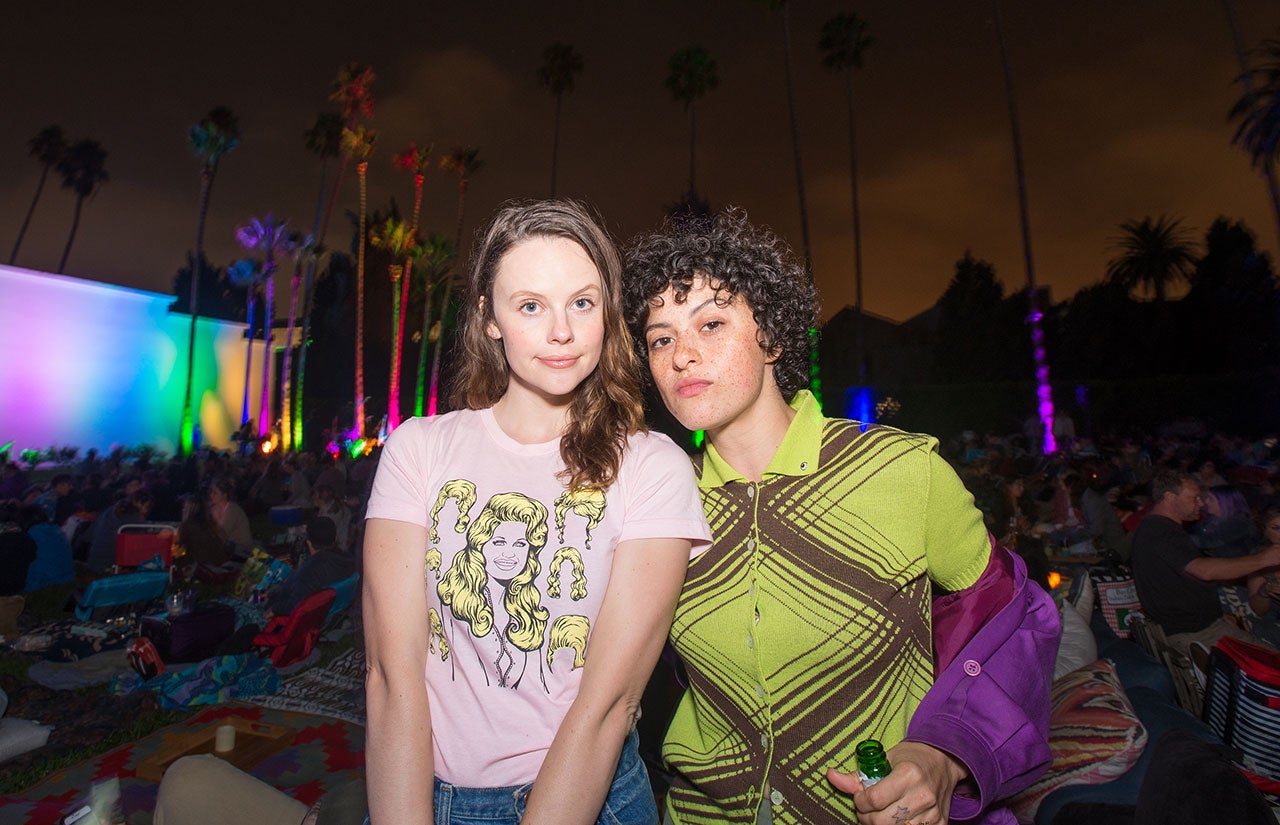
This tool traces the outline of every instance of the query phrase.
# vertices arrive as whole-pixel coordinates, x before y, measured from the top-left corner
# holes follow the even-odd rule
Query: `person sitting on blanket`
[[[332,520],[323,516],[311,518],[306,527],[306,541],[308,557],[276,588],[269,595],[264,617],[269,620],[273,615],[288,615],[307,597],[355,573],[354,561],[350,555],[338,549],[336,542],[336,526]]]

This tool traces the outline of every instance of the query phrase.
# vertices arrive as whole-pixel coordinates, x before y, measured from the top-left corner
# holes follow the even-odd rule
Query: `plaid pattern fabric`
[[[1090,576],[1096,589],[1097,602],[1108,625],[1120,639],[1130,639],[1129,620],[1132,615],[1143,615],[1132,575],[1126,571],[1118,573],[1103,573],[1091,572]]]

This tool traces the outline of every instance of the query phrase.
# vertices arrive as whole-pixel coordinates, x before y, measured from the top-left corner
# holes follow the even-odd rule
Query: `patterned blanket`
[[[283,682],[279,690],[273,694],[241,698],[245,701],[264,707],[330,717],[361,726],[365,725],[364,677],[365,662],[362,650],[353,649],[337,657],[324,667],[313,667]]]

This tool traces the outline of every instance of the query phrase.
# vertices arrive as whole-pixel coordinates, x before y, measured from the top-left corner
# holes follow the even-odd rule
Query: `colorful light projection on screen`
[[[189,316],[167,311],[173,297],[91,281],[0,266],[0,441],[13,440],[20,449],[67,445],[82,448],[150,444],[172,454],[179,436],[183,403]],[[201,318],[197,323],[197,353],[193,390],[203,442],[225,448],[239,423],[239,405],[244,386],[245,325]],[[261,373],[251,374],[251,395],[260,394]],[[262,364],[260,351],[253,363]]]

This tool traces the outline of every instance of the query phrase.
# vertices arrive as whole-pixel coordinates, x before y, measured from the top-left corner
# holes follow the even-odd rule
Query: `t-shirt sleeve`
[[[431,422],[413,418],[395,430],[388,438],[380,457],[366,512],[366,518],[378,518],[407,522],[423,526],[428,526],[428,506],[426,488],[426,427]]]
[[[987,566],[990,555],[990,540],[980,512],[975,505],[973,497],[965,487],[954,470],[938,453],[935,446],[928,454],[929,489],[926,516],[926,555],[930,578],[941,587],[953,591],[964,589],[975,583]]]
[[[632,438],[630,451],[624,462],[626,486],[626,517],[618,541],[652,538],[675,538],[688,539],[692,542],[690,558],[694,558],[709,547],[711,536],[705,517],[691,462],[686,454],[667,437],[655,432]]]

